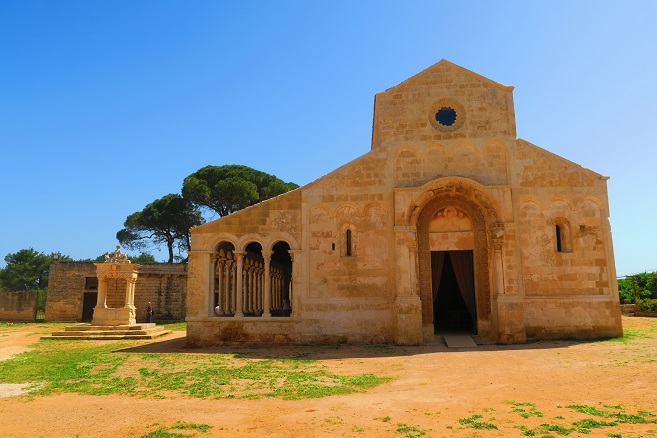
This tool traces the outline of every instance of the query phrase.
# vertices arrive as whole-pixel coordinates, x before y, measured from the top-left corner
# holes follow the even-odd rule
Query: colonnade
[[[214,298],[214,315],[219,316],[273,316],[290,315],[291,283],[291,271],[276,263],[271,262],[272,251],[261,251],[263,261],[254,258],[252,253],[248,253],[244,251],[230,251],[226,252],[222,250],[213,256],[211,276],[214,280],[211,293]]]

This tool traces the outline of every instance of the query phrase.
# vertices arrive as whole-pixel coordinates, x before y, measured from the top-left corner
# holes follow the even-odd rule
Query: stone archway
[[[450,182],[421,195],[423,202],[412,211],[411,218],[415,220],[418,249],[418,294],[420,298],[422,310],[422,326],[425,340],[432,338],[434,332],[430,237],[429,228],[431,220],[438,211],[451,206],[465,212],[472,222],[473,248],[464,248],[473,250],[473,260],[477,326],[479,340],[495,341],[497,337],[497,326],[491,292],[494,270],[494,253],[503,233],[499,233],[503,228],[492,202],[486,194],[472,184],[460,182]]]

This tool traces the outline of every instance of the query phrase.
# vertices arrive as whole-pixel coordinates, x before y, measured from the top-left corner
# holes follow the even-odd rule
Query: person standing
[[[147,323],[151,323],[153,314],[153,309],[150,301],[148,304],[146,311],[147,317]]]

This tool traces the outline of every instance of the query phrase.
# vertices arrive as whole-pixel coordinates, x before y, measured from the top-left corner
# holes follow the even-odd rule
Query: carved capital
[[[501,250],[503,246],[505,230],[504,229],[504,224],[500,223],[494,223],[490,228],[490,233],[492,245],[495,250]]]

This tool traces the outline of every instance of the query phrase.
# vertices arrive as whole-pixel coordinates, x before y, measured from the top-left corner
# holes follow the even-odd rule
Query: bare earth
[[[399,437],[410,436],[401,427],[413,426],[427,437],[521,437],[518,426],[535,427],[542,423],[555,422],[554,417],[563,417],[570,422],[593,417],[566,409],[566,405],[581,404],[596,406],[621,405],[628,414],[639,410],[657,412],[657,318],[623,318],[624,329],[653,330],[650,338],[634,339],[627,343],[557,341],[511,346],[490,345],[468,350],[449,349],[443,344],[413,347],[378,346],[302,347],[275,347],[282,355],[300,352],[320,361],[337,373],[372,373],[396,379],[360,394],[288,401],[273,398],[257,399],[204,399],[181,397],[163,400],[124,396],[83,396],[72,394],[30,397],[25,395],[8,397],[7,386],[0,391],[0,425],[0,437],[139,437],[160,427],[172,425],[179,421],[212,425],[210,436],[197,432],[197,436],[365,437],[378,436]],[[626,437],[657,437],[657,424],[622,424],[612,428],[594,429],[587,435],[572,432],[569,436],[605,436],[612,431]],[[22,351],[38,339],[38,335],[27,336],[27,330],[11,332],[0,335],[0,360]],[[184,332],[175,332],[144,347],[143,351],[184,351]],[[500,430],[476,430],[458,422],[475,414],[483,415],[482,419],[498,426]],[[521,418],[509,401],[533,403],[544,417]],[[191,350],[200,354],[235,351],[239,348]]]

